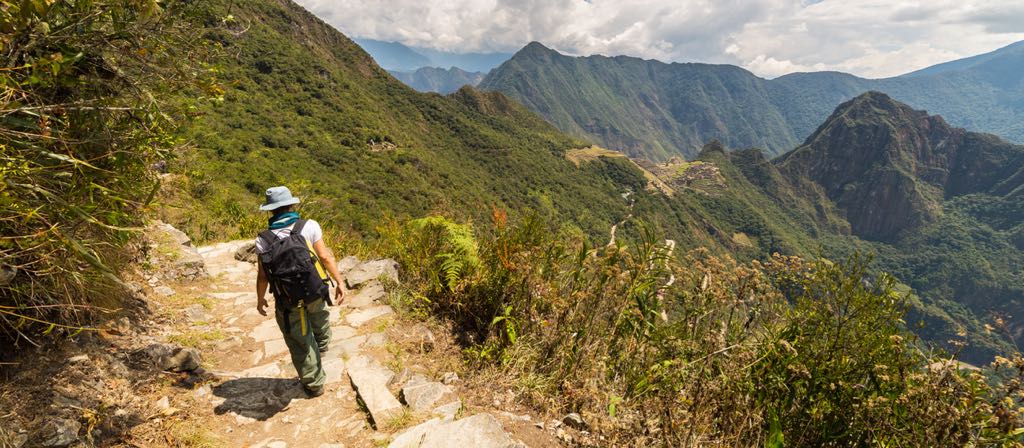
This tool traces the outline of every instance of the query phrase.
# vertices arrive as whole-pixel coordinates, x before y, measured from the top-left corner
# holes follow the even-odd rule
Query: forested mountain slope
[[[361,235],[371,235],[384,216],[406,217],[441,211],[469,219],[487,219],[493,208],[549,214],[589,234],[602,233],[625,212],[621,186],[601,176],[581,170],[564,159],[565,150],[581,145],[499,94],[465,91],[451,97],[419,93],[395,80],[355,43],[289,0],[238,1],[218,0],[204,5],[206,39],[230,55],[220,67],[225,101],[205,109],[188,136],[197,151],[182,153],[177,165],[189,175],[179,178],[182,197],[194,198],[196,205],[181,207],[171,219],[201,240],[247,235],[260,225],[255,201],[269,185],[288,184],[312,203],[306,211],[322,219],[334,218]]]
[[[992,133],[1014,141],[1024,141],[1024,46],[1016,44],[961,64],[952,63],[901,77],[873,80],[836,72],[796,73],[768,81],[736,66],[686,63],[665,63],[622,56],[615,57],[595,56],[578,58],[562,55],[535,42],[525,47],[510,60],[490,73],[481,83],[480,88],[501,91],[534,110],[567,133],[596,140],[607,147],[654,160],[664,160],[675,155],[693,157],[707,140],[718,139],[731,148],[761,147],[776,155],[788,151],[809,135],[840,103],[869,90],[883,91],[912,106],[942,115],[954,125]]]

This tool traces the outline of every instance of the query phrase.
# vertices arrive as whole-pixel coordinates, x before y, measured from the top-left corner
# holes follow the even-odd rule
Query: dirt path
[[[450,386],[421,375],[400,379],[383,364],[387,338],[384,330],[394,313],[389,306],[380,303],[387,294],[377,280],[367,279],[349,294],[348,305],[331,308],[332,341],[330,351],[323,355],[323,364],[328,376],[325,395],[315,398],[307,398],[298,382],[281,334],[272,316],[264,317],[257,313],[254,288],[255,268],[253,264],[235,260],[234,253],[246,242],[233,242],[198,248],[214,281],[207,295],[214,303],[205,315],[194,316],[224,336],[206,356],[206,365],[218,380],[192,392],[200,403],[207,402],[213,409],[212,421],[205,422],[228,447],[329,447],[524,446],[505,433],[500,422],[488,413],[463,417],[462,404]],[[349,267],[372,277],[374,267],[387,266],[382,260]],[[401,428],[420,419],[425,421],[411,428]]]

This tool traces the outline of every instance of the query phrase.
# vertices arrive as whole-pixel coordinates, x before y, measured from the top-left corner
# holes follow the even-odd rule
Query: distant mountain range
[[[435,92],[443,94],[450,94],[467,85],[476,87],[486,74],[481,72],[467,72],[457,67],[446,69],[434,67],[422,67],[413,72],[408,72],[389,70],[390,74],[407,85],[421,92]]]
[[[907,104],[940,114],[953,124],[996,134],[1014,141],[1024,141],[1024,43],[1014,44],[987,54],[935,66],[898,77],[872,80],[837,72],[796,73],[767,81],[737,66],[690,63],[666,63],[623,56],[570,57],[535,42],[524,47],[509,60],[489,73],[479,85],[483,89],[500,91],[524,104],[569,134],[589,139],[638,157],[663,160],[676,155],[694,157],[705,142],[715,138],[734,148],[761,147],[776,155],[793,148],[810,135],[837,105],[868,90],[882,91]]]
[[[426,92],[451,93],[466,85],[476,86],[486,73],[509,59],[513,55],[509,53],[455,53],[426,48],[412,47],[396,42],[387,42],[370,39],[356,39],[355,42],[374,58],[378,65],[392,73],[397,78],[417,90]]]

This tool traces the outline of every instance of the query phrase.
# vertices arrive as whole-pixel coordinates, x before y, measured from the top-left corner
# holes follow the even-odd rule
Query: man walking
[[[259,209],[271,212],[268,228],[256,238],[256,252],[259,256],[257,283],[257,311],[265,317],[268,304],[265,297],[269,285],[275,299],[275,317],[290,353],[294,365],[306,393],[311,397],[323,395],[326,376],[321,361],[321,354],[327,351],[331,336],[329,312],[325,307],[330,304],[330,283],[332,279],[336,287],[336,300],[340,302],[344,297],[343,280],[338,270],[333,256],[323,240],[322,229],[316,221],[301,219],[299,213],[292,208],[300,202],[285,186],[279,186],[266,190],[266,201]]]

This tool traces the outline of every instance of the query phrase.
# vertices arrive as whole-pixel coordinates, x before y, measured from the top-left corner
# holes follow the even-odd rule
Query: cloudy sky
[[[986,52],[1024,39],[1024,0],[531,0],[297,0],[304,6],[351,37],[370,38],[457,52],[513,51],[534,40],[567,54],[629,55],[668,61],[688,61],[738,64],[766,78],[796,71],[838,70],[868,77],[893,76],[944,61]]]

